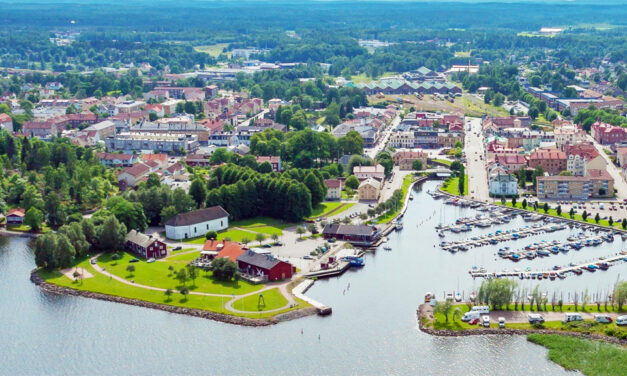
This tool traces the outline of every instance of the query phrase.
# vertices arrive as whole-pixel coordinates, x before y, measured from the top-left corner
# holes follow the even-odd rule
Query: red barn
[[[269,281],[273,281],[291,278],[295,271],[295,267],[288,263],[279,260],[268,254],[260,254],[250,250],[249,251],[240,255],[237,259],[238,266],[241,272],[256,277],[261,277]]]
[[[125,248],[130,251],[146,259],[155,258],[155,259],[164,257],[167,255],[166,244],[151,235],[147,235],[135,230],[131,230],[127,235],[125,241]]]

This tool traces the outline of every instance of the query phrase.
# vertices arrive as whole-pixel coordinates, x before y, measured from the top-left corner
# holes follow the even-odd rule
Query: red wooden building
[[[260,277],[269,281],[273,281],[291,278],[295,271],[295,267],[288,263],[279,260],[268,254],[260,254],[250,250],[249,251],[240,255],[237,259],[238,266],[241,272],[254,277]]]
[[[147,235],[135,230],[131,230],[127,235],[125,241],[125,248],[130,251],[146,259],[155,258],[155,259],[164,257],[167,255],[166,244],[151,235]]]
[[[16,209],[12,209],[7,213],[6,220],[7,224],[12,225],[21,225],[23,222],[25,215],[25,210],[21,208],[14,208]]]

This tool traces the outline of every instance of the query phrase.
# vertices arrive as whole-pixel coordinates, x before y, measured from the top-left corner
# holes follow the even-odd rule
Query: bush
[[[208,231],[205,236],[207,240],[216,239],[217,239],[218,235],[216,231],[210,230],[212,231]]]

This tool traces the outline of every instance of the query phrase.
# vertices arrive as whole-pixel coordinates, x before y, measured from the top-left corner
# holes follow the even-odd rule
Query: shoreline
[[[155,309],[171,313],[191,316],[235,325],[255,327],[274,325],[282,322],[289,321],[303,317],[314,315],[318,312],[315,307],[307,307],[279,314],[272,318],[254,319],[243,317],[224,314],[211,311],[190,308],[186,308],[157,303],[94,292],[74,289],[49,283],[45,281],[39,276],[37,267],[30,273],[30,281],[36,285],[43,291],[59,295],[68,295],[136,306],[144,308]]]
[[[432,322],[434,319],[427,308],[428,304],[424,303],[420,305],[416,311],[417,318],[420,331],[430,335],[442,337],[459,337],[481,335],[513,335],[542,334],[554,334],[580,338],[584,339],[602,341],[622,346],[627,346],[627,340],[622,340],[618,338],[596,334],[589,334],[577,332],[555,330],[549,329],[531,329],[485,328],[466,330],[445,330],[429,328],[424,325],[424,321],[428,321]]]

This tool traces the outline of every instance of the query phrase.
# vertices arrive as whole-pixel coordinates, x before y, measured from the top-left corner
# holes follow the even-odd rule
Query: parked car
[[[480,316],[480,313],[475,311],[471,311],[464,313],[464,314],[461,319],[461,321],[465,322],[467,321],[469,322],[473,320],[473,319],[477,319],[478,320]]]
[[[579,321],[583,321],[583,319],[581,315],[577,313],[566,313],[565,318],[562,322],[564,324],[570,322]]]
[[[151,263],[156,261],[155,258],[149,258],[147,261],[147,263]]]
[[[528,316],[528,320],[530,324],[534,324],[537,323],[541,324],[544,323],[544,319],[542,315],[538,314],[529,314]]]
[[[505,318],[503,317],[499,317],[498,320],[499,328],[505,328]]]
[[[621,315],[623,316],[618,316],[616,319],[616,325],[621,326],[627,325],[627,315]]]
[[[595,315],[595,322],[602,323],[612,323],[613,321],[613,319],[608,315],[599,314]]]
[[[180,246],[175,247],[173,250],[176,251],[180,250],[183,248]]]
[[[477,317],[478,318],[474,318],[469,321],[468,322],[469,325],[477,325],[479,322],[479,318]]]
[[[90,264],[95,265],[97,261],[95,258],[90,260]]]
[[[128,262],[130,263],[134,263],[139,262],[139,259],[135,258],[132,259]]]
[[[305,255],[304,257],[303,255],[303,259],[308,260],[312,260],[313,258],[313,257],[309,255]]]
[[[490,320],[489,316],[483,316],[482,319],[482,326],[485,327],[490,327]]]

